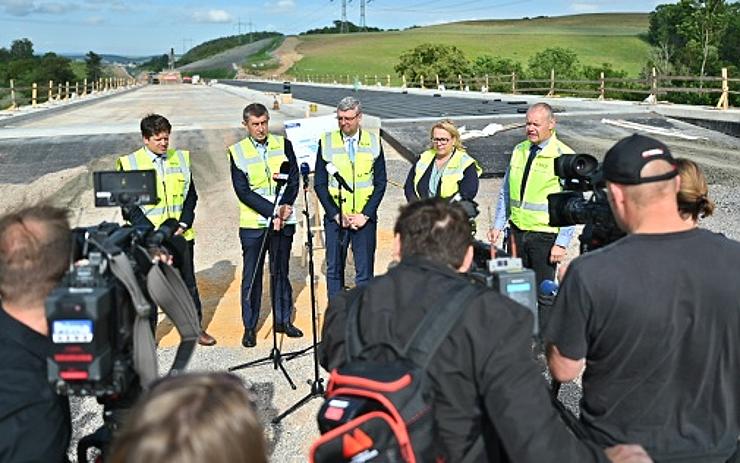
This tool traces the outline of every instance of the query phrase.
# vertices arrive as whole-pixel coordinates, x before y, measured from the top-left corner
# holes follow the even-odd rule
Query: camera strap
[[[147,286],[153,302],[162,308],[175,325],[182,338],[169,374],[175,374],[184,369],[194,349],[200,330],[195,307],[187,289],[178,273],[169,266],[161,263],[152,266],[147,275]],[[140,378],[141,385],[145,388],[158,377],[158,366],[155,341],[149,320],[149,316],[152,306],[140,288],[130,261],[124,252],[109,257],[111,271],[126,288],[131,298],[136,314],[133,328],[134,332],[134,367]]]

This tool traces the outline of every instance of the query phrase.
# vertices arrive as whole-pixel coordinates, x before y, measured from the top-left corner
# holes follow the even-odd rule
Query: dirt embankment
[[[273,52],[273,55],[278,59],[280,63],[278,68],[274,70],[274,75],[281,76],[291,68],[292,66],[304,57],[296,51],[297,46],[300,42],[299,38],[295,36],[290,36],[285,39],[280,47]]]

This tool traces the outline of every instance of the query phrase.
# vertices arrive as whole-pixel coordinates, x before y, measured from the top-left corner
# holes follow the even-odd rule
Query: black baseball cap
[[[658,140],[638,134],[634,134],[619,141],[606,153],[603,164],[603,173],[606,180],[619,184],[634,185],[665,180],[675,177],[678,173],[676,162],[667,146]],[[674,166],[674,170],[661,175],[645,177],[641,177],[641,169],[650,162],[657,160],[665,160]]]

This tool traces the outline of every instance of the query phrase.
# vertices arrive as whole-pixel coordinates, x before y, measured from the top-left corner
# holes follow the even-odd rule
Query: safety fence
[[[523,79],[514,72],[500,75],[468,76],[458,75],[456,79],[442,80],[438,75],[430,76],[419,76],[413,80],[407,79],[405,75],[400,76],[384,75],[355,75],[303,74],[292,77],[292,81],[298,83],[312,83],[352,85],[357,88],[365,86],[434,89],[441,91],[450,90],[520,94],[542,94],[548,96],[577,96],[592,97],[601,100],[643,100],[650,103],[661,101],[676,102],[685,102],[685,98],[676,96],[682,94],[693,94],[715,102],[718,109],[727,110],[732,104],[737,105],[740,100],[740,78],[729,78],[728,68],[723,68],[720,76],[686,76],[660,75],[654,67],[651,74],[643,78],[623,78],[607,77],[602,71],[598,79],[589,80],[585,79],[559,78],[552,69],[549,79]],[[271,80],[279,80],[274,75]]]
[[[82,98],[92,95],[131,87],[137,84],[136,79],[124,78],[101,78],[96,80],[85,79],[81,82],[58,82],[50,81],[42,83],[33,83],[29,86],[17,86],[13,79],[9,79],[9,87],[0,87],[0,109],[16,110],[23,106],[35,106],[45,103],[50,103]]]

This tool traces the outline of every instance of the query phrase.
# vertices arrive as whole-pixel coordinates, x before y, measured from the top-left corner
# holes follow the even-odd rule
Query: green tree
[[[719,56],[722,61],[737,68],[740,68],[740,1],[729,5],[727,13],[728,21],[724,36],[719,45]]]
[[[8,49],[4,47],[0,47],[0,63],[4,63],[9,61],[12,58]]]
[[[500,58],[489,55],[483,55],[475,58],[471,66],[471,70],[474,75],[510,75],[513,71],[518,75],[522,75],[523,71],[522,66],[520,63],[508,58]]]
[[[102,57],[90,50],[86,55],[85,61],[86,65],[86,76],[89,80],[94,81],[98,80],[103,75],[102,70]]]
[[[11,59],[20,59],[33,58],[34,54],[32,42],[26,38],[18,39],[13,41],[11,45],[10,54]]]
[[[531,57],[528,63],[528,68],[529,72],[532,77],[541,79],[550,77],[551,70],[554,70],[557,78],[564,79],[572,79],[577,77],[579,73],[579,61],[577,55],[573,50],[560,47],[547,48]]]
[[[398,75],[404,75],[412,82],[417,82],[422,75],[428,81],[438,75],[441,82],[456,82],[459,75],[468,75],[470,64],[462,51],[458,47],[440,44],[424,43],[411,50],[407,50],[400,55],[399,62],[394,68]]]
[[[719,41],[722,37],[729,21],[727,14],[727,6],[724,0],[709,0],[705,1],[693,0],[680,0],[682,4],[689,4],[692,11],[691,15],[680,24],[679,29],[687,41],[687,48],[691,51],[698,51],[701,57],[700,76],[704,78],[707,67],[707,63],[711,60],[715,65],[719,60],[718,49]]]

